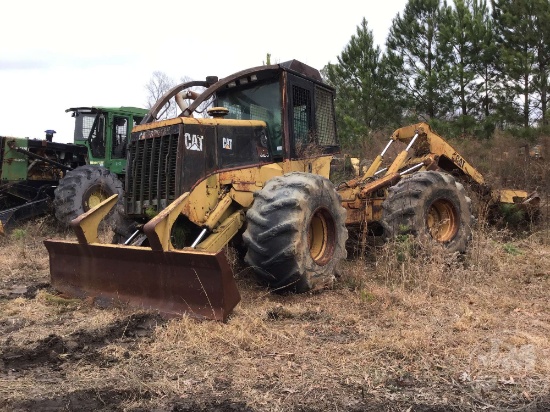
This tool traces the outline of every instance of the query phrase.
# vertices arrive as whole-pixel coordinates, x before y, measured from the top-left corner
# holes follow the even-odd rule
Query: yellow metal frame
[[[521,203],[522,200],[528,198],[528,192],[520,190],[503,189],[501,190],[495,190],[491,192],[493,200],[502,203]]]
[[[480,185],[485,183],[483,176],[468,162],[447,142],[433,131],[429,124],[422,122],[397,129],[390,138],[395,141],[400,141],[406,143],[410,143],[411,139],[418,133],[420,139],[426,139],[430,148],[429,152],[440,156],[444,156],[449,159],[467,175]],[[392,166],[398,170],[405,165],[406,156],[395,160]]]
[[[175,118],[148,123],[143,125],[136,125],[132,130],[132,132],[143,132],[180,124],[189,125],[209,125],[213,126],[217,125],[230,126],[267,127],[265,121],[257,120],[241,120],[235,119],[213,118],[203,118],[181,117]]]
[[[73,229],[79,242],[83,244],[99,243],[98,232],[98,228],[100,223],[116,204],[118,200],[118,194],[114,194],[96,206],[71,221],[70,225]]]
[[[165,251],[173,249],[170,237],[172,227],[177,218],[181,213],[188,201],[189,192],[186,192],[170,204],[146,224],[144,225],[143,230],[149,240],[152,250]]]
[[[174,249],[170,239],[172,227],[179,215],[184,214],[193,222],[209,231],[209,236],[196,246],[197,250],[216,252],[226,245],[244,224],[244,210],[253,204],[253,193],[262,188],[269,179],[294,171],[315,171],[329,177],[331,156],[323,156],[317,158],[269,164],[241,169],[224,171],[209,176],[202,181],[191,191],[183,194],[161,211],[143,227],[143,232],[147,235],[151,249],[157,251],[168,251]],[[99,243],[98,234],[98,227],[101,221],[116,204],[118,195],[115,194],[76,219],[71,224],[80,243]],[[226,185],[232,186],[228,192],[222,193]]]
[[[237,233],[244,223],[245,217],[243,210],[238,210],[232,214],[227,218],[215,229],[213,233],[197,246],[197,250],[212,252],[216,252],[222,249]]]
[[[382,153],[375,158],[365,173],[341,186],[338,191],[342,199],[342,204],[347,210],[346,224],[359,224],[367,222],[379,221],[382,217],[381,206],[383,198],[371,196],[380,189],[385,190],[401,179],[401,174],[406,173],[410,170],[430,170],[437,167],[437,163],[442,155],[447,158],[468,177],[478,184],[486,186],[483,176],[468,162],[447,142],[433,131],[429,124],[421,122],[397,129],[391,136],[390,141],[399,141],[408,145],[406,149],[400,152],[388,168],[384,176],[376,180],[372,180],[383,162],[383,155],[390,145],[388,144]],[[503,189],[490,191],[490,195],[493,202],[522,204],[528,201],[531,196],[526,191],[520,190]],[[410,149],[426,145],[426,154],[421,157],[412,158],[409,154]]]

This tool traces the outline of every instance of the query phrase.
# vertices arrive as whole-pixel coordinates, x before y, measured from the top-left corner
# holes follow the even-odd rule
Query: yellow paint
[[[381,155],[378,155],[370,166],[367,170],[363,176],[363,179],[374,176],[374,175],[379,168],[382,163],[383,159]]]
[[[465,174],[469,176],[475,181],[480,184],[484,184],[484,177],[468,162],[447,142],[441,137],[435,133],[427,123],[420,123],[411,125],[398,129],[392,134],[391,139],[400,141],[408,144],[418,131],[419,137],[415,144],[418,145],[425,138],[429,146],[429,151],[437,155],[446,157],[462,170]]]
[[[244,208],[250,207],[253,201],[253,193],[261,189],[267,181],[277,176],[294,171],[307,172],[311,168],[313,173],[320,174],[328,178],[332,156],[322,156],[324,157],[301,160],[294,160],[240,169],[222,171],[212,175],[198,184],[190,193],[188,201],[182,211],[191,221],[200,226],[204,225],[208,217],[218,203],[220,194],[225,185],[231,185],[230,197]]]
[[[526,199],[528,195],[526,191],[506,189],[496,190],[492,192],[492,198],[502,203],[518,203],[522,200]]]
[[[218,125],[229,126],[266,127],[266,123],[264,121],[256,120],[242,120],[218,118],[202,118],[180,117],[170,119],[149,123],[142,125],[136,125],[131,132],[141,132],[180,124],[189,125],[195,125],[214,126]]]
[[[171,203],[156,216],[144,226],[144,230],[147,234],[153,249],[158,249],[159,246],[161,250],[166,251],[173,249],[171,241],[171,233],[172,227],[177,218],[188,203],[189,193],[186,192]],[[153,235],[156,239],[150,239]]]
[[[245,208],[249,208],[252,204],[254,199],[253,194],[253,192],[237,191],[233,189],[232,188],[229,194],[232,199],[241,206]]]
[[[104,218],[116,204],[118,199],[118,194],[114,194],[72,221],[71,226],[77,235],[81,243],[99,243],[98,234],[98,227],[100,223]]]
[[[291,172],[301,172],[317,174],[322,176],[328,178],[330,173],[330,164],[333,157],[332,155],[327,155],[319,157],[299,160],[286,160],[280,164],[285,174]]]
[[[208,215],[214,208],[218,202],[218,190],[212,190],[208,188],[212,183],[212,178],[218,179],[218,175],[216,174],[202,181],[190,192],[188,200],[182,209],[182,213],[186,215],[191,221],[200,226],[204,223]]]
[[[274,177],[278,176],[282,176],[284,174],[283,169],[280,164],[276,163],[271,164],[265,165],[260,167],[260,175],[259,179],[261,183],[262,181],[262,186],[268,181]]]
[[[402,168],[408,155],[407,151],[403,150],[395,159],[390,166],[386,172],[385,175],[386,176],[392,175]]]
[[[218,203],[212,212],[208,216],[207,221],[203,224],[210,230],[212,230],[225,213],[230,207],[233,200],[230,195],[225,195]]]
[[[213,233],[197,246],[198,250],[210,252],[217,252],[223,248],[237,233],[242,226],[245,220],[244,213],[241,209],[232,214],[227,218],[215,229]]]

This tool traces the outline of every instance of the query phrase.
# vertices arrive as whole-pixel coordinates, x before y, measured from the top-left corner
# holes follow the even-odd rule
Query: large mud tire
[[[410,234],[444,246],[450,252],[465,252],[471,237],[471,230],[474,219],[471,212],[471,200],[467,195],[462,184],[456,181],[454,177],[449,174],[431,171],[417,173],[405,178],[389,189],[388,196],[383,205],[383,215],[382,222],[385,238],[390,239],[395,238],[400,235]]]
[[[54,192],[54,209],[56,218],[63,224],[67,225],[75,218],[90,209],[115,193],[119,195],[118,203],[108,216],[106,220],[110,222],[115,220],[115,215],[119,213],[122,208],[123,194],[123,185],[116,175],[105,168],[99,166],[85,165],[70,171],[60,181]]]
[[[328,286],[333,283],[337,264],[348,255],[345,248],[348,233],[345,226],[346,214],[345,210],[341,205],[339,196],[330,180],[318,175],[295,172],[269,180],[261,191],[254,193],[255,198],[252,206],[247,212],[247,226],[242,238],[247,248],[245,260],[255,271],[260,281],[273,290],[303,292]]]

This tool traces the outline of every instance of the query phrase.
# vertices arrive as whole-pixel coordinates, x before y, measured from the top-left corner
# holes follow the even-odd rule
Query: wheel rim
[[[456,209],[450,201],[446,199],[439,199],[433,202],[428,211],[426,222],[428,230],[432,238],[439,242],[443,243],[452,240],[458,231],[459,227],[459,221]]]
[[[332,257],[334,250],[334,246],[336,237],[334,219],[327,209],[320,208],[315,211],[310,222],[308,232],[308,243],[310,254],[315,263],[319,265],[325,265]]]
[[[83,206],[85,212],[96,206],[108,198],[109,194],[104,190],[100,187],[92,187],[85,195],[83,198]]]

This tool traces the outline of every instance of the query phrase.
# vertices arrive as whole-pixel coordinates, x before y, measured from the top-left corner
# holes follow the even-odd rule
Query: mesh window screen
[[[305,144],[309,143],[308,135],[309,129],[310,98],[310,91],[294,85],[292,86],[293,106],[293,122],[295,139],[296,143],[300,142]]]
[[[316,125],[318,144],[322,146],[330,146],[337,145],[335,129],[335,122],[332,103],[332,94],[328,91],[319,87],[316,87]]]
[[[267,109],[263,107],[253,104],[251,104],[250,109],[250,118],[253,120],[263,120],[267,122],[270,118]]]
[[[115,117],[115,131],[117,138],[121,136],[126,136],[127,132],[127,119],[119,117]]]
[[[231,118],[240,120],[243,119],[243,114],[241,106],[236,104],[226,103],[225,102],[225,107],[227,107],[229,111]]]
[[[95,115],[83,115],[82,122],[82,138],[87,139],[89,136],[95,119]]]

